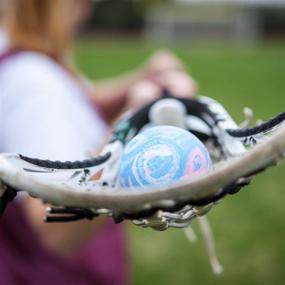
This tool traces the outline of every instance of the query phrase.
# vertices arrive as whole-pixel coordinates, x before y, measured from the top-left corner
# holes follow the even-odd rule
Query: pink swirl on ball
[[[210,166],[209,161],[210,161],[208,157],[199,147],[195,147],[190,153],[187,160],[187,164],[183,177],[184,178],[190,177],[194,175],[199,175],[205,173],[209,170]]]

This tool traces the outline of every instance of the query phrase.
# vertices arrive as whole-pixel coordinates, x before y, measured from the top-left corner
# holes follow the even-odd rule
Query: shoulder
[[[69,100],[72,94],[81,92],[79,85],[76,79],[71,76],[66,70],[57,63],[45,55],[33,52],[21,52],[12,56],[3,62],[0,66],[0,83],[2,91],[2,100],[9,96],[9,101],[14,99],[18,100],[31,99],[37,94],[37,100],[46,98],[50,101],[54,100],[57,102],[61,100]]]
[[[0,68],[0,74],[5,77],[6,81],[10,78],[19,81],[27,82],[39,80],[54,80],[59,77],[67,76],[66,71],[58,64],[47,56],[45,55],[33,52],[19,52],[4,61]]]

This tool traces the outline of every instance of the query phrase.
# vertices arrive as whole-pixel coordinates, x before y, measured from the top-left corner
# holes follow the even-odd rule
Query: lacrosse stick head
[[[68,214],[68,216],[48,216],[47,221],[66,221],[83,218],[90,218],[102,214],[110,216],[117,222],[127,219],[131,220],[137,225],[153,228],[159,230],[164,230],[170,227],[187,227],[195,217],[205,214],[211,207],[215,203],[226,195],[238,192],[243,186],[248,185],[253,176],[282,158],[285,151],[285,141],[284,128],[274,134],[270,139],[266,139],[264,133],[283,123],[284,115],[279,116],[267,124],[250,129],[240,130],[221,104],[210,98],[201,96],[189,99],[172,97],[168,92],[164,92],[162,97],[138,110],[124,114],[115,126],[112,137],[103,150],[101,156],[91,160],[75,162],[54,162],[28,158],[23,156],[7,154],[0,157],[0,175],[3,182],[14,189],[27,191],[31,195],[39,198],[54,205],[63,206],[59,208],[49,209],[52,214]],[[187,179],[169,187],[165,186],[147,191],[130,191],[119,186],[119,171],[123,152],[128,142],[142,131],[159,125],[168,125],[182,128],[194,134],[206,145],[214,164],[213,168],[209,173],[193,179]]]

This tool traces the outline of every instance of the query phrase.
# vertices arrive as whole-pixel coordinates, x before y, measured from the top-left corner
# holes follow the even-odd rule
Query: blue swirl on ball
[[[155,188],[170,185],[188,177],[203,173],[211,168],[211,160],[208,151],[201,141],[195,136],[186,130],[175,127],[167,126],[160,126],[148,129],[134,137],[127,145],[123,154],[119,174],[119,181],[121,187],[133,189],[144,189]]]

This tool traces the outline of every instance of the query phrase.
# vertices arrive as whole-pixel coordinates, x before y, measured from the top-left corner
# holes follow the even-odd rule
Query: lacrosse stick
[[[173,97],[165,91],[163,96],[135,112],[129,112],[123,115],[114,129],[112,138],[104,148],[100,156],[89,160],[72,162],[62,162],[36,159],[14,154],[0,154],[0,178],[3,184],[3,193],[1,205],[2,212],[8,202],[12,200],[18,191],[25,191],[30,195],[54,206],[48,209],[48,215],[44,218],[48,222],[71,221],[85,218],[91,219],[99,215],[106,215],[113,218],[116,223],[126,220],[130,220],[136,225],[144,227],[150,227],[157,230],[165,230],[170,227],[179,228],[185,228],[190,225],[194,218],[205,215],[214,204],[218,202],[228,194],[235,194],[243,187],[249,184],[255,175],[278,163],[285,157],[285,112],[268,121],[252,128],[239,128],[221,104],[208,97],[201,96],[190,99]],[[169,187],[156,188],[149,191],[140,191],[133,189],[124,189],[119,187],[118,176],[120,161],[126,143],[143,129],[151,127],[156,125],[172,125],[187,129],[205,143],[215,164],[212,171],[198,177],[188,179]]]

